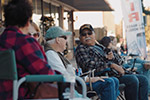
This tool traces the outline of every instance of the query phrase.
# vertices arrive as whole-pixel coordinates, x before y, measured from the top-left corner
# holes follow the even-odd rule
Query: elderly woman
[[[39,43],[39,44],[44,45],[45,41],[45,40],[42,35],[40,29],[36,23],[31,21],[31,25],[30,25],[28,34],[32,37],[36,39]]]

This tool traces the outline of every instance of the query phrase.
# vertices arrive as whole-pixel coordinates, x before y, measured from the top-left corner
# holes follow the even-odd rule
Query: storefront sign
[[[128,50],[128,54],[139,54],[139,55],[144,57],[145,59],[146,55],[146,46],[145,31],[143,18],[142,13],[142,7],[141,0],[121,0],[122,6],[123,18],[125,26],[125,30],[127,43]]]

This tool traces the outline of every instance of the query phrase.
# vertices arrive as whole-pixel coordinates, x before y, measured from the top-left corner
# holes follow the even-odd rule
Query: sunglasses
[[[38,32],[36,33],[28,33],[29,35],[35,37],[39,37],[40,34]]]
[[[88,32],[88,33],[81,33],[81,36],[86,36],[88,34],[88,35],[92,35],[93,33],[92,32]]]
[[[65,36],[59,36],[59,38],[63,38],[63,39],[67,40],[67,37]]]

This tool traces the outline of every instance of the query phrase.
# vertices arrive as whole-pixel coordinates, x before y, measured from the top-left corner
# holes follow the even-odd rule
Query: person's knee
[[[148,78],[146,76],[142,75],[141,78],[142,85],[143,84],[146,86],[148,86]]]
[[[117,78],[113,77],[112,78],[115,83],[115,84],[119,85],[119,80]]]
[[[128,79],[128,83],[133,85],[134,86],[139,86],[139,82],[138,78],[134,75],[133,75]]]
[[[113,85],[118,82],[119,85],[119,81],[115,80],[112,78],[108,78],[107,81],[108,84]]]

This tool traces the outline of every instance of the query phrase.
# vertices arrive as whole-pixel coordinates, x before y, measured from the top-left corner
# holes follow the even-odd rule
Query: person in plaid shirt
[[[95,72],[97,73],[106,69],[107,68],[112,67],[110,68],[115,68],[121,71],[120,72],[120,73],[124,73],[125,72],[121,69],[115,64],[113,64],[109,62],[105,62],[105,54],[102,49],[95,45],[95,34],[94,30],[90,24],[85,24],[81,26],[79,31],[80,37],[80,42],[81,42],[77,47],[75,51],[75,56],[77,64],[82,70],[83,72],[87,72],[94,69],[96,70]],[[95,91],[99,94],[101,95],[101,100],[116,100],[118,95],[116,92],[115,93],[115,94],[112,92],[116,91],[118,90],[118,86],[119,82],[117,78],[113,77],[109,77],[111,78],[104,78],[105,81],[98,81],[94,83],[92,83],[93,89]],[[109,87],[110,85],[116,87],[112,90],[110,89],[113,89]],[[102,53],[99,53],[100,52]],[[109,91],[110,90],[112,91]]]
[[[32,8],[31,3],[27,0],[13,0],[8,3],[8,4],[4,6],[4,10],[5,24],[6,28],[0,37],[0,50],[13,49],[15,52],[17,66],[18,76],[20,78],[30,74],[46,74],[51,75],[55,74],[55,73],[48,64],[47,61],[45,54],[38,42],[33,38],[31,36],[27,35],[29,26],[30,26],[30,20],[32,16]],[[12,100],[12,81],[0,80],[0,100]],[[27,89],[24,85],[20,87],[19,94],[19,100],[23,99],[24,98],[27,91]]]
[[[87,24],[81,26],[79,32],[80,30],[80,40],[81,44],[79,44],[76,50],[75,54],[77,63],[81,68],[86,69],[83,71],[87,71],[91,69],[96,69],[98,73],[98,71],[100,71],[104,70],[104,69],[109,67],[116,70],[116,71],[123,76],[119,77],[118,78],[119,81],[122,85],[122,83],[126,85],[125,88],[125,96],[126,100],[148,100],[148,82],[147,78],[142,75],[135,75],[125,74],[125,72],[123,68],[116,64],[112,61],[111,60],[114,56],[112,52],[107,52],[104,50],[102,50],[106,47],[103,45],[104,48],[101,47],[103,46],[97,45],[96,46],[95,38],[95,34],[94,30],[91,25]],[[108,41],[104,40],[103,43],[105,43]],[[97,90],[97,88],[94,89]]]
[[[106,56],[105,52],[100,48],[98,48],[100,47],[94,44],[96,44],[95,39],[95,34],[94,30],[90,24],[85,24],[80,27],[80,42],[81,42],[77,47],[75,53],[76,63],[77,61],[78,66],[82,68],[83,72],[86,72],[92,69],[96,69],[96,72],[102,71],[107,68],[110,67],[111,67],[117,70],[121,73],[123,74],[124,72],[124,70],[115,64],[114,64],[110,62],[106,62],[107,57]],[[102,53],[99,53],[100,52]]]

